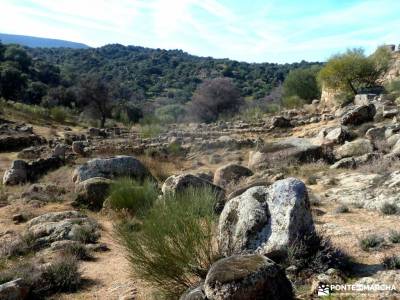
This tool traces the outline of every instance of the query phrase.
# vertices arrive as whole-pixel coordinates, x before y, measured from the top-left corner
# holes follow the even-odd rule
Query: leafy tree
[[[283,93],[285,98],[295,96],[299,97],[307,102],[310,102],[314,99],[319,98],[321,93],[319,85],[317,81],[317,75],[320,70],[320,66],[314,66],[310,68],[303,68],[292,70],[290,71],[283,84]]]
[[[217,79],[208,80],[201,84],[196,90],[193,96],[189,109],[192,115],[197,119],[207,122],[216,121],[220,114],[225,113],[234,113],[238,111],[243,102],[240,92],[229,78],[215,78]]]
[[[11,45],[6,47],[6,49],[4,53],[4,59],[18,63],[20,69],[24,71],[28,70],[31,64],[31,58],[25,50],[21,47],[17,45]]]
[[[27,82],[27,78],[25,74],[18,69],[14,64],[9,62],[5,62],[0,65],[0,95],[7,99],[16,100],[20,97]]]
[[[105,80],[97,76],[92,75],[85,78],[81,80],[80,84],[78,101],[81,106],[85,107],[86,111],[90,114],[92,118],[100,118],[100,127],[105,127],[106,118],[110,116],[112,107],[111,99],[110,94],[110,88],[109,84],[105,82]]]
[[[30,82],[24,93],[24,102],[32,104],[40,104],[43,97],[46,95],[47,91],[47,87],[44,83],[35,81],[36,82]]]
[[[361,89],[364,88],[373,87],[376,83],[377,79],[386,71],[389,65],[389,54],[381,46],[372,56],[366,57],[362,49],[354,49],[348,50],[343,54],[339,54],[332,57],[322,69],[319,74],[319,78],[323,84],[330,88],[337,89],[345,91],[349,91],[355,94]]]

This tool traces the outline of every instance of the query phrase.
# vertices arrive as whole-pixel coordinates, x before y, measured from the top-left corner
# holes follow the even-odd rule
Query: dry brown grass
[[[380,158],[372,159],[370,162],[363,164],[358,167],[357,166],[357,171],[364,173],[376,174],[389,174],[400,169],[400,159],[396,157],[382,157]]]
[[[161,160],[158,158],[154,158],[146,155],[142,155],[137,157],[150,171],[153,176],[154,176],[161,182],[165,181],[169,176],[174,175],[180,173],[183,168],[183,162],[179,159],[175,159],[171,161],[165,160]]]

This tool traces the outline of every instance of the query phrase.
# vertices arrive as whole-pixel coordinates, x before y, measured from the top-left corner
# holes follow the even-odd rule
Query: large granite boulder
[[[220,216],[218,228],[218,240],[221,253],[225,256],[255,252],[266,255],[280,255],[285,254],[288,246],[300,241],[304,237],[313,235],[315,231],[308,198],[307,189],[303,182],[294,178],[289,178],[277,181],[269,187],[261,186],[251,188],[242,194],[228,201],[225,206]]]
[[[276,264],[271,260],[261,255],[255,254],[249,255],[236,255],[221,259],[212,265],[206,277],[204,289],[207,299],[214,300],[262,300],[266,299],[283,300],[289,300],[294,298],[291,283],[287,278],[284,271]]]
[[[130,177],[137,180],[144,180],[145,178],[149,178],[155,180],[149,171],[139,160],[134,157],[130,156],[117,156],[112,158],[100,159],[102,158],[93,159],[75,169],[73,176],[73,181],[77,184],[88,179],[96,177],[101,177],[111,179],[119,177]]]
[[[374,104],[368,104],[370,105],[365,105],[357,106],[342,116],[341,123],[343,125],[360,125],[366,122],[368,122],[373,121],[376,111]]]
[[[346,126],[339,126],[337,127],[325,128],[321,130],[319,134],[318,133],[318,137],[321,143],[325,143],[342,144],[346,141],[348,141],[352,139],[354,134],[351,132],[349,130]]]
[[[225,187],[231,184],[237,183],[241,178],[246,177],[253,175],[253,172],[249,169],[243,166],[237,164],[231,163],[232,164],[225,165],[217,169],[214,175],[213,183],[218,186]]]
[[[100,177],[94,177],[81,182],[77,185],[75,191],[77,195],[75,202],[77,204],[86,206],[92,209],[101,209],[106,198],[107,198],[110,186],[113,182],[112,180]]]

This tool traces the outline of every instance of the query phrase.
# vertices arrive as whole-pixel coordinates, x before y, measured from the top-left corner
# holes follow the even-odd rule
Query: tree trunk
[[[101,117],[101,122],[100,127],[103,128],[105,127],[106,117],[105,113],[104,115],[103,113]]]

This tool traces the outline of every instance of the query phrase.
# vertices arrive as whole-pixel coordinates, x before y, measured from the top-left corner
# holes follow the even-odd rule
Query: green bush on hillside
[[[216,216],[214,212],[214,206],[217,196],[209,189],[188,189],[181,193],[167,195],[150,209],[140,226],[127,226],[125,222],[116,226],[116,231],[121,244],[125,247],[131,268],[137,277],[145,281],[154,287],[169,299],[177,299],[186,289],[205,277],[208,269],[218,256],[215,242],[213,238],[214,225],[216,221]]]

